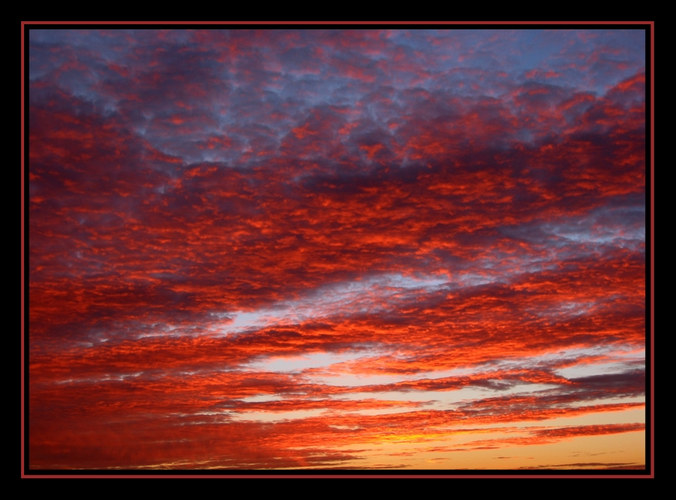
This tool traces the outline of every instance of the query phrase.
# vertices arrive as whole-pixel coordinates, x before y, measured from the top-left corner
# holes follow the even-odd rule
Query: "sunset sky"
[[[30,29],[27,40],[28,316],[27,459],[32,470],[105,470],[399,470],[644,469],[646,461],[646,35],[645,29],[594,28],[508,29],[268,28],[68,29],[48,26]]]

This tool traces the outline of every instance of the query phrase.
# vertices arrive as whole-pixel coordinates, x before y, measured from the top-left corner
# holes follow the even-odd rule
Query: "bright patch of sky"
[[[312,379],[318,383],[334,386],[351,387],[356,387],[372,385],[392,384],[410,379],[410,377],[399,375],[372,375],[345,373],[340,373],[342,374],[313,376]]]
[[[631,207],[614,208],[605,208],[594,211],[583,218],[568,218],[555,223],[541,225],[542,230],[552,235],[574,243],[580,243],[602,245],[612,244],[616,246],[635,248],[637,244],[645,241],[645,207]]]
[[[65,379],[57,380],[53,382],[60,385],[65,384],[92,384],[110,382],[123,382],[128,380],[137,378],[144,374],[144,372],[134,372],[130,373],[121,373],[113,375],[106,375],[98,377],[71,378]]]
[[[557,374],[569,379],[601,375],[619,374],[637,368],[636,364],[645,361],[644,356],[627,356],[625,359],[611,362],[597,363],[582,364],[556,370]]]
[[[570,349],[515,359],[500,359],[482,364],[448,370],[421,372],[414,375],[406,374],[385,374],[381,375],[363,374],[348,372],[336,374],[323,374],[313,376],[313,380],[320,383],[336,386],[354,387],[387,384],[392,384],[400,382],[420,380],[436,380],[444,378],[495,373],[498,381],[504,371],[532,370],[546,370],[554,367],[559,363],[566,363],[574,362],[579,359],[580,363],[567,368],[553,369],[553,373],[566,378],[582,377],[606,373],[602,371],[612,367],[619,372],[627,371],[627,363],[644,360],[644,350],[635,350],[629,347],[623,348],[616,346],[596,346],[587,348]],[[605,356],[604,362],[585,362],[586,357]],[[363,354],[345,355],[344,360],[363,358],[368,359]],[[327,362],[332,358],[328,356],[323,359]],[[404,394],[412,395],[412,391]],[[607,363],[607,359],[614,360]],[[286,366],[292,366],[291,362]]]
[[[247,421],[266,422],[275,422],[282,421],[297,420],[315,417],[327,411],[324,409],[311,409],[309,410],[297,410],[278,412],[254,411],[249,412],[245,411],[237,413],[233,413],[231,419],[235,421],[243,422]]]
[[[375,395],[378,399],[395,401],[427,403],[423,409],[430,410],[453,410],[459,405],[481,400],[487,397],[521,395],[526,395],[555,388],[557,386],[550,384],[517,383],[511,387],[499,390],[482,387],[471,386],[449,391],[380,391],[376,393],[363,392],[341,395],[339,399],[346,399],[359,400],[371,398]],[[358,410],[351,412],[366,415],[375,415],[385,413],[402,413],[402,408],[388,408],[386,409],[374,409]]]
[[[564,301],[559,302],[559,303],[549,306],[545,309],[533,308],[530,312],[538,316],[548,318],[554,317],[563,318],[571,318],[584,315],[596,305],[596,302]]]
[[[242,402],[249,403],[259,403],[279,401],[285,398],[280,396],[271,394],[256,394],[258,395],[247,396],[241,399]]]
[[[306,369],[327,367],[334,364],[354,360],[364,356],[363,353],[354,352],[344,353],[337,353],[323,352],[299,356],[277,357],[272,357],[263,359],[247,364],[247,368],[255,371],[276,372],[283,372],[287,373],[294,372],[299,372]]]
[[[405,300],[417,292],[428,293],[441,289],[446,283],[446,278],[436,276],[410,277],[395,273],[368,277],[363,279],[335,284],[312,291],[301,299],[281,302],[252,312],[242,311],[221,314],[225,317],[232,317],[232,321],[228,321],[221,328],[223,334],[237,333],[260,329],[267,326],[296,324],[311,320],[339,315],[347,311],[351,314],[378,312],[388,308],[391,301]],[[217,317],[221,313],[211,313]]]

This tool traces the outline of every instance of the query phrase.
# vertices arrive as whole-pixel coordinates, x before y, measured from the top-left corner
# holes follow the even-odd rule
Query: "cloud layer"
[[[510,468],[643,468],[644,462],[633,436],[644,436],[645,342],[645,43],[643,30],[331,30],[68,30],[32,29],[29,35],[29,348],[30,361],[29,464],[37,469]],[[522,447],[553,450],[540,458],[496,459]],[[618,435],[606,456],[591,456],[601,440]],[[487,453],[483,466],[459,458],[466,452]],[[577,455],[556,446],[575,442]]]

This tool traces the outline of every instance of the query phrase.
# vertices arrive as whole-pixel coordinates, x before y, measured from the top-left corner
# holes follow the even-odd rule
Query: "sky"
[[[28,465],[35,470],[438,470],[623,470],[645,468],[646,296],[646,213],[645,32],[640,29],[488,29],[332,29],[230,29],[218,29],[30,29],[28,39],[28,393]]]

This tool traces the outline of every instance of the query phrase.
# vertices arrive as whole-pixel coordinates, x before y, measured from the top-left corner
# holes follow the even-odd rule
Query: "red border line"
[[[25,382],[24,378],[25,368],[24,364],[25,356],[24,346],[25,344],[25,326],[24,321],[25,313],[24,294],[25,290],[24,257],[25,253],[24,242],[25,237],[24,228],[25,224],[24,203],[24,194],[25,190],[24,181],[24,171],[25,165],[24,151],[25,139],[24,135],[25,123],[24,118],[25,114],[24,103],[25,98],[24,93],[25,84],[24,77],[25,72],[24,63],[25,56],[24,37],[24,24],[22,21],[21,26],[21,99],[21,176],[21,300],[21,387],[21,472],[23,477],[25,470],[25,457],[24,453],[25,447],[25,432],[24,425],[25,419],[24,410],[25,396],[24,392]]]
[[[287,475],[275,474],[247,475],[240,474],[226,475],[150,475],[146,474],[138,475],[56,475],[37,475],[28,477],[48,479],[79,479],[102,478],[139,479],[186,478],[205,479],[295,479],[336,479],[340,478],[353,479],[365,478],[372,479],[405,479],[409,478],[420,479],[438,478],[445,479],[482,479],[486,478],[501,479],[525,479],[548,478],[594,479],[603,478],[615,479],[642,478],[646,480],[647,476],[633,475],[585,475],[581,474],[569,475],[518,475],[510,474],[478,475],[426,474],[400,475],[372,474],[354,474],[334,475],[324,474],[320,475],[300,474],[291,474]]]
[[[312,478],[384,478],[388,479],[411,478],[448,478],[471,479],[492,478],[509,479],[560,478],[582,479],[615,478],[640,479],[654,478],[655,442],[654,428],[654,270],[654,115],[654,21],[450,21],[21,21],[21,223],[21,420],[21,478],[68,479],[113,478],[136,479],[186,478],[205,479],[254,479],[273,478],[277,479]],[[524,25],[641,25],[650,27],[651,96],[650,101],[651,116],[650,153],[650,165],[651,177],[650,188],[651,210],[650,230],[651,234],[650,268],[651,278],[651,298],[650,302],[651,378],[650,390],[651,394],[651,428],[650,432],[651,446],[651,466],[646,475],[576,474],[545,475],[493,474],[414,474],[410,475],[360,474],[311,475],[307,474],[254,474],[250,475],[236,474],[229,475],[181,474],[172,475],[142,474],[137,475],[123,474],[98,475],[80,474],[25,474],[25,428],[24,424],[25,384],[25,314],[24,231],[25,215],[24,211],[25,140],[25,45],[24,28],[30,25],[65,25],[67,24],[100,25],[198,25],[202,24],[237,25],[283,25],[287,24],[308,25],[509,25],[517,24]]]
[[[650,231],[651,236],[650,247],[650,273],[651,277],[650,304],[650,340],[651,350],[650,354],[651,364],[651,382],[650,387],[651,401],[650,405],[651,415],[651,428],[650,432],[651,446],[651,465],[650,469],[651,477],[654,477],[655,447],[655,401],[654,393],[655,373],[655,359],[654,355],[655,351],[654,320],[654,257],[654,170],[655,158],[654,154],[655,143],[654,138],[655,134],[654,103],[654,61],[654,22],[651,22],[650,43],[651,43],[650,60],[651,68],[650,105],[651,109],[650,122],[650,163],[651,175],[650,192],[651,208]]]
[[[616,25],[620,24],[633,25],[641,25],[652,24],[652,21],[520,21],[516,20],[512,21],[396,21],[302,21],[295,20],[281,21],[256,21],[249,21],[25,21],[21,23],[41,25],[76,24],[103,25],[119,24],[128,25],[148,25],[152,24],[171,25],[198,25],[202,24],[247,25],[255,24],[260,25],[283,25],[287,24],[306,25],[464,25],[510,25],[514,24],[533,25],[551,24],[556,25],[601,25],[605,24]]]

